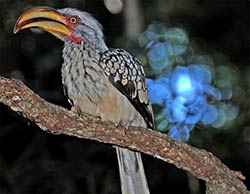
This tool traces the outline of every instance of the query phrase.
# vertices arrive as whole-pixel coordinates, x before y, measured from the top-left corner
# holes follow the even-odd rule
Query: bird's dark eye
[[[73,16],[69,18],[69,22],[72,24],[76,24],[78,21],[77,17]]]

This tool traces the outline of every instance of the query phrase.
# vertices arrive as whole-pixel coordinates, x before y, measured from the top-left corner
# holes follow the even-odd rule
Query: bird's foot
[[[70,110],[71,112],[75,114],[79,114],[79,110],[76,106],[72,106]]]
[[[123,131],[127,136],[127,133],[129,129],[129,128],[131,125],[131,123],[129,122],[124,122],[120,125],[123,127],[124,130]]]

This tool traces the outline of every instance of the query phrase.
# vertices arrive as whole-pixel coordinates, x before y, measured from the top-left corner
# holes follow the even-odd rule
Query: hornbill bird
[[[64,61],[61,68],[62,80],[64,91],[72,105],[81,113],[86,113],[125,127],[132,126],[138,126],[153,129],[153,114],[151,105],[148,97],[144,71],[139,61],[123,49],[110,49],[105,45],[101,24],[93,17],[88,13],[73,8],[55,9],[48,7],[34,7],[24,12],[17,21],[14,28],[14,33],[26,28],[36,27],[41,28],[55,36],[64,42],[63,55]],[[123,194],[149,194],[149,191],[146,178],[140,153],[123,148],[116,147],[121,183],[121,189]]]

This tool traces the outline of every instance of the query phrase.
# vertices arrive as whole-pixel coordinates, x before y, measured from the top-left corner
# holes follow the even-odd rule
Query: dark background
[[[120,193],[119,178],[116,155],[111,146],[95,142],[62,135],[56,136],[41,131],[38,127],[14,113],[5,106],[0,103],[0,193]],[[145,0],[139,2],[142,20],[142,32],[152,21],[160,21],[170,26],[178,26],[184,28],[192,38],[198,42],[204,52],[214,52],[223,53],[233,63],[237,66],[240,76],[238,89],[245,97],[239,100],[240,113],[237,120],[237,129],[223,131],[212,136],[207,132],[203,133],[198,130],[194,131],[195,138],[204,140],[192,144],[210,151],[223,161],[230,169],[240,171],[246,176],[245,183],[249,189],[249,145],[250,141],[249,84],[249,2],[245,0],[174,0]],[[18,1],[0,0],[0,75],[20,79],[42,97],[53,103],[69,108],[67,100],[63,95],[61,82],[60,67],[62,62],[61,53],[63,43],[47,33],[36,33],[26,30],[14,35],[12,31],[15,22],[19,15],[29,7],[40,5],[45,5],[57,8],[74,7],[90,12],[103,24],[108,46],[113,47],[124,47],[132,52],[134,47],[138,47],[133,38],[126,35],[124,11],[113,15],[105,6],[104,2],[100,0],[53,1],[49,0],[27,1]],[[171,165],[149,156],[143,155],[148,182],[152,193],[191,193],[192,187],[188,183],[192,178],[183,171]],[[205,189],[204,182],[200,181],[199,191],[203,194]]]

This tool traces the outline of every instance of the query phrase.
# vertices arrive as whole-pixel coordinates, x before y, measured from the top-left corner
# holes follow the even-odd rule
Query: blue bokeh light
[[[191,56],[187,54],[188,48],[192,50],[186,33],[183,29],[177,28],[168,28],[158,23],[150,25],[146,31],[140,36],[139,41],[140,46],[146,48],[148,60],[152,73],[154,71],[155,79],[146,79],[148,87],[149,98],[153,104],[157,104],[162,108],[155,116],[157,130],[164,132],[168,131],[169,135],[174,139],[181,141],[187,141],[193,128],[198,124],[215,128],[220,128],[230,121],[236,118],[239,109],[228,101],[232,96],[232,86],[230,80],[222,78],[224,76],[214,76],[219,69],[225,69],[229,72],[231,71],[224,66],[216,69],[216,73],[213,68],[214,64],[210,56]]]
[[[172,68],[173,63],[176,59],[176,56],[180,56],[182,54],[187,50],[187,46],[189,42],[187,35],[185,31],[179,28],[167,28],[161,24],[157,23],[149,25],[148,30],[141,34],[139,38],[139,45],[147,50],[147,56],[149,60],[149,64],[152,69],[154,72],[159,74],[163,71]]]

